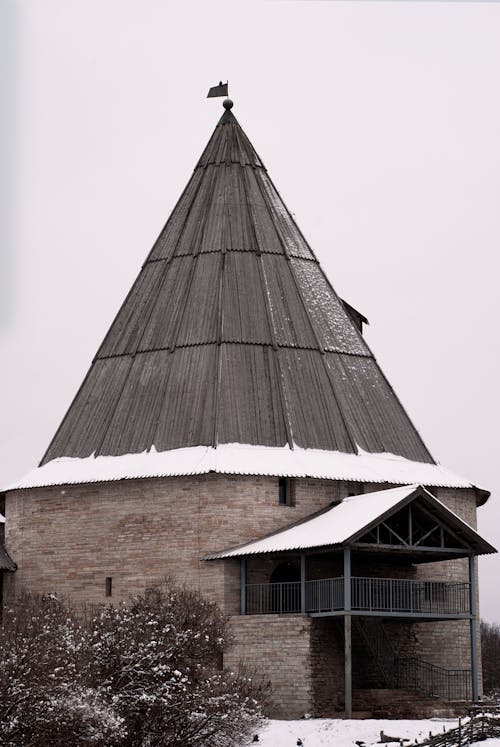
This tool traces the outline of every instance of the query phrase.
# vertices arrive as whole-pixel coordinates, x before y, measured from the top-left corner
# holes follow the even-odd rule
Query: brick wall
[[[344,659],[343,618],[314,618],[312,621],[311,632],[310,657],[313,693],[313,715],[317,717],[337,717],[344,709]]]
[[[225,666],[231,669],[237,667],[240,661],[251,667],[257,667],[260,675],[270,682],[272,687],[268,712],[272,717],[289,719],[300,718],[313,711],[313,688],[311,668],[310,639],[312,619],[303,615],[254,615],[245,617],[231,617],[230,622],[230,631],[233,637],[233,643],[224,657]]]
[[[59,592],[81,601],[105,601],[105,577],[113,578],[113,600],[125,599],[144,588],[145,584],[170,574],[191,587],[207,593],[230,613],[239,611],[239,561],[219,562],[202,562],[203,555],[257,538],[305,517],[348,494],[346,483],[311,480],[296,480],[295,507],[278,505],[278,478],[207,475],[191,477],[135,480],[95,484],[13,491],[7,495],[6,508],[7,517],[6,546],[19,567],[9,586]]]

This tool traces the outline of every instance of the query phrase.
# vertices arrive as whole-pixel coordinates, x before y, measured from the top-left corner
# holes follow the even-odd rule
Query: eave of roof
[[[66,457],[55,459],[33,470],[20,480],[8,486],[6,490],[24,489],[56,485],[76,484],[145,478],[196,475],[211,473],[249,475],[300,477],[400,485],[421,484],[435,487],[474,488],[471,482],[440,465],[424,462],[416,462],[397,455],[367,453],[358,448],[357,454],[285,447],[270,447],[236,444],[221,444],[217,448],[201,446],[158,452],[153,448],[148,452],[115,456],[104,456],[81,458]]]
[[[452,528],[461,533],[477,554],[495,553],[496,549],[458,516],[421,485],[408,486],[362,494],[344,499],[341,503],[289,527],[252,542],[208,555],[204,560],[213,560],[271,553],[309,550],[313,549],[348,545],[353,543],[374,526],[394,513],[408,503],[418,498],[430,505]]]

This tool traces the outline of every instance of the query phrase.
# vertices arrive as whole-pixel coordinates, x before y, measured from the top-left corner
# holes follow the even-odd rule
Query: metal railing
[[[300,582],[282,582],[280,583],[258,584],[251,584],[246,586],[246,614],[293,613],[301,612],[301,586]]]
[[[472,676],[470,670],[454,669],[446,669],[415,658],[396,658],[396,683],[398,688],[419,691],[429,695],[440,697],[448,701],[463,701],[472,699]]]
[[[419,581],[404,579],[386,579],[363,577],[351,577],[351,610],[356,611],[376,612],[397,614],[460,615],[469,614],[469,584],[431,581]],[[260,584],[247,584],[246,589],[246,614],[296,613],[301,611],[301,582],[291,582]],[[344,577],[305,581],[305,611],[311,613],[331,612],[344,610]]]
[[[306,611],[311,612],[325,612],[342,610],[344,607],[344,580],[342,576],[338,578],[314,580],[306,582]]]
[[[351,582],[351,606],[353,610],[430,614],[436,615],[443,614],[469,614],[469,583],[458,583],[401,579],[386,579],[359,577],[352,577]]]
[[[354,617],[353,622],[353,629],[363,642],[365,648],[372,660],[387,687],[391,689],[397,687],[398,676],[397,661],[393,647],[380,622],[373,618]]]
[[[366,649],[377,668],[387,687],[417,691],[426,695],[439,697],[448,701],[457,701],[472,700],[472,675],[470,670],[460,669],[447,669],[413,657],[407,657],[401,658],[396,655],[392,644],[381,624],[372,619],[368,628],[368,618],[357,618],[354,629],[361,638]]]

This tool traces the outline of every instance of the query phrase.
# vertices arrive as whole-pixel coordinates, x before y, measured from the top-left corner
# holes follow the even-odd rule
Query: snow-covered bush
[[[216,606],[198,595],[166,582],[123,605],[76,612],[54,597],[25,597],[5,611],[3,624],[0,628],[0,744],[10,747],[36,747],[43,745],[121,745],[129,747],[229,747],[242,741],[259,722],[266,687],[243,671],[231,673],[220,668],[226,636],[226,621]]]
[[[4,609],[0,635],[0,744],[6,747],[66,746],[70,744],[109,745],[119,744],[115,740],[125,733],[121,719],[99,691],[82,685],[81,668],[85,630],[71,607],[52,595],[43,596],[23,595],[11,606]]]
[[[197,594],[166,584],[148,590],[126,606],[104,608],[92,621],[88,634],[88,647],[94,682],[110,692],[110,701],[125,720],[128,732],[127,746],[146,745],[172,747],[222,747],[237,744],[260,719],[260,704],[264,689],[243,673],[228,673],[219,669],[226,635],[226,622],[216,605],[204,600]]]

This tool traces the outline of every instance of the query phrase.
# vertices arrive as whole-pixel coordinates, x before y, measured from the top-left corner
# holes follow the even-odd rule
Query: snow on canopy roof
[[[53,460],[33,470],[20,480],[8,486],[6,490],[22,489],[56,485],[75,484],[144,478],[194,475],[211,473],[249,475],[299,477],[394,484],[398,485],[421,484],[438,487],[474,488],[471,482],[438,464],[412,461],[397,455],[385,453],[375,454],[365,452],[358,447],[358,453],[354,454],[332,451],[283,447],[271,447],[235,444],[222,444],[215,448],[204,446],[176,449],[159,452],[153,447],[149,452],[116,456],[92,456],[84,458],[64,457]]]
[[[396,488],[383,490],[349,497],[333,507],[299,523],[256,541],[207,556],[204,560],[211,560],[269,553],[302,550],[346,544],[365,533],[378,519],[382,520],[388,512],[393,513],[400,504],[405,504],[414,497],[422,496],[436,505],[447,517],[454,528],[459,528],[473,543],[478,554],[497,551],[471,527],[422,486],[416,485]]]

